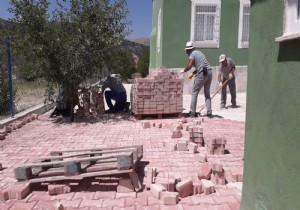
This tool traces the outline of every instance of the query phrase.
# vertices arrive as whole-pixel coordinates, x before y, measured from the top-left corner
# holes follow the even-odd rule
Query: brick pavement
[[[207,154],[205,147],[198,147],[199,154],[195,154],[185,151],[169,151],[163,145],[163,141],[171,138],[173,129],[180,119],[149,119],[150,125],[162,123],[162,128],[154,127],[144,129],[141,122],[126,114],[105,116],[101,118],[83,122],[71,123],[50,119],[47,113],[9,134],[0,144],[1,151],[0,160],[4,169],[0,170],[0,199],[3,191],[16,182],[14,175],[14,168],[23,164],[32,162],[36,158],[49,155],[50,151],[57,150],[92,148],[105,145],[109,147],[144,144],[144,156],[142,161],[149,162],[148,167],[156,167],[158,172],[157,178],[167,178],[171,176],[179,176],[183,179],[188,178],[198,181],[198,172],[202,163],[197,161],[196,156],[200,154]],[[14,200],[0,201],[0,209],[60,209],[53,206],[59,201],[65,209],[137,209],[173,209],[182,209],[186,210],[193,209],[214,209],[235,210],[239,209],[241,197],[241,182],[215,186],[216,192],[208,195],[200,194],[181,198],[178,204],[170,206],[164,205],[150,191],[145,189],[137,193],[116,193],[116,185],[110,186],[103,185],[103,179],[94,180],[88,179],[71,185],[71,193],[48,196],[47,186],[34,184],[31,188],[32,192],[22,200]],[[223,165],[224,170],[231,171],[237,180],[242,180],[243,166],[244,140],[245,122],[216,118],[205,118],[202,124],[204,139],[221,136],[227,138],[226,148],[228,152],[224,155],[206,155],[209,163],[217,161]],[[189,138],[188,131],[182,130],[183,138]],[[194,119],[188,118],[190,124]]]

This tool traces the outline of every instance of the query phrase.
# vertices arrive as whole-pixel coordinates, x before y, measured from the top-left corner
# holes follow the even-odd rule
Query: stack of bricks
[[[90,115],[90,114],[95,115],[101,115],[105,113],[105,109],[103,93],[101,92],[99,93],[98,89],[93,88],[93,89],[90,90],[84,89],[82,91],[79,95],[79,108],[76,112],[76,116],[81,117],[86,117]]]
[[[213,155],[224,155],[225,149],[225,145],[227,142],[228,141],[224,138],[214,138],[212,139],[206,140],[205,145],[206,143],[206,147],[208,154]]]
[[[203,134],[203,129],[201,125],[196,125],[192,126],[189,126],[189,132],[190,140],[195,143],[200,144],[198,145],[202,146],[204,145]]]
[[[161,68],[161,69],[151,71],[148,77],[144,78],[138,78],[132,86],[131,98],[131,102],[132,112],[137,115],[160,114],[169,114],[182,113],[183,105],[183,80],[179,79],[178,75],[165,69]]]

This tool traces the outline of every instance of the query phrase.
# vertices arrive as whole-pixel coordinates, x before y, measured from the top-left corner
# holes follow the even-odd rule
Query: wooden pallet
[[[130,177],[135,185],[136,190],[141,190],[141,184],[135,171],[136,164],[140,161],[143,156],[143,145],[139,145],[135,146],[109,148],[105,148],[81,150],[54,151],[50,153],[50,156],[40,158],[31,163],[20,166],[14,169],[15,177],[18,181],[26,181],[31,183],[42,182],[49,182],[67,180],[79,180],[88,177],[102,176],[124,174],[129,174]]]
[[[165,113],[149,114],[138,114],[134,113],[136,119],[139,120],[140,120],[147,117],[157,118],[159,119],[166,118],[175,117],[180,118],[182,117],[182,113],[181,112],[179,113]]]

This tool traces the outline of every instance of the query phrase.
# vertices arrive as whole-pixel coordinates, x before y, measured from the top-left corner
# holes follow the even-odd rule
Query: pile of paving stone
[[[179,79],[178,75],[173,72],[167,70],[162,68],[155,70],[151,71],[148,77],[144,78],[137,78],[132,86],[131,93],[131,102],[132,112],[137,115],[166,114],[173,114],[182,112],[183,104],[183,80]]]

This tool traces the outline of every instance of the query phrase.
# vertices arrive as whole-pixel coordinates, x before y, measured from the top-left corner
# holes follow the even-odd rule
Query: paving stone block
[[[172,132],[171,138],[181,138],[182,137],[182,133],[181,130],[175,128]]]
[[[9,199],[8,191],[6,190],[1,190],[0,193],[0,201],[5,201]]]
[[[223,167],[221,163],[212,163],[212,171],[217,172],[223,172]]]
[[[202,189],[200,181],[193,181],[193,195],[201,194],[202,193]]]
[[[167,192],[162,192],[162,201],[164,205],[176,205],[179,201],[179,193],[177,192],[169,192],[165,191]]]
[[[65,184],[49,184],[48,187],[48,194],[51,195],[55,195],[66,194],[71,192],[71,189],[69,185]]]
[[[145,121],[141,123],[143,124],[142,125],[143,129],[151,128],[150,122],[146,121]]]
[[[198,145],[192,142],[188,142],[188,149],[190,153],[197,153]]]
[[[177,141],[177,145],[176,149],[179,151],[188,151],[188,145],[187,147],[188,143],[188,140],[184,140],[182,139]]]
[[[208,163],[205,163],[201,164],[199,169],[198,176],[199,179],[209,179],[212,172],[211,166],[210,163],[206,162]]]
[[[179,196],[182,198],[189,196],[189,195],[193,194],[193,180],[191,179],[187,179],[183,180],[181,182],[177,183],[176,188],[176,189],[179,193]]]
[[[196,156],[195,154],[195,159],[200,162],[203,163],[207,162],[207,155],[203,154],[197,154]]]
[[[166,191],[165,187],[164,187],[160,184],[152,184],[150,189],[152,193],[156,198],[160,199],[162,194],[162,192]]]
[[[8,196],[10,200],[13,199],[21,200],[27,196],[30,192],[30,186],[27,182],[27,184],[13,184],[9,186],[7,190],[8,192]]]
[[[201,181],[202,189],[205,195],[208,195],[214,192],[215,192],[215,186],[211,180],[209,180],[201,179]]]

